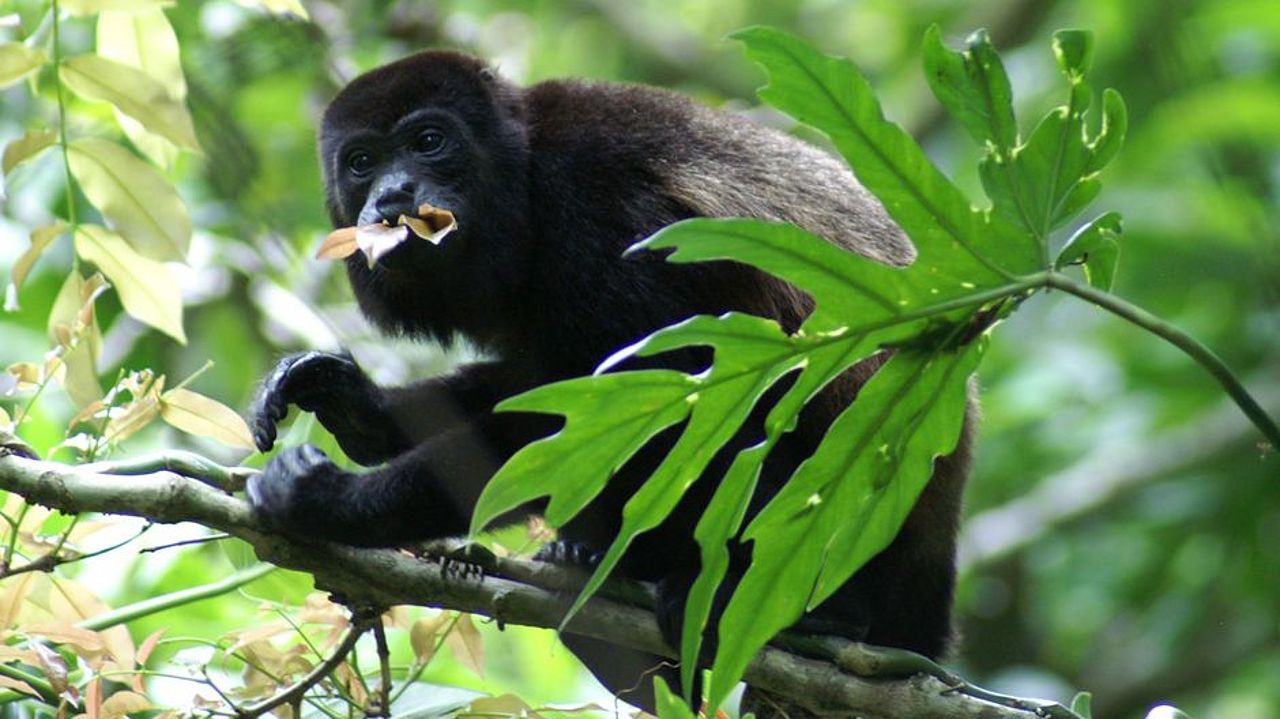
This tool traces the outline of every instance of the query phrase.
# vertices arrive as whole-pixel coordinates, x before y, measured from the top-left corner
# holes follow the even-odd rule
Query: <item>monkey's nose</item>
[[[374,204],[380,218],[388,224],[395,225],[401,215],[416,216],[416,209],[413,195],[395,189],[383,195]]]

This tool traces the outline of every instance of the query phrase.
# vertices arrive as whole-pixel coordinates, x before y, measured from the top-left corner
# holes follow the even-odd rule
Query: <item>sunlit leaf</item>
[[[171,97],[180,102],[186,97],[187,88],[180,60],[178,39],[164,11],[158,7],[134,13],[104,12],[97,19],[97,53],[104,57],[141,70],[160,83]],[[137,121],[115,108],[116,121],[137,148],[160,167],[170,167],[179,152],[172,142],[147,130]]]
[[[573,400],[564,430],[554,436],[561,441],[551,445],[551,438],[533,443],[521,449],[485,486],[473,514],[472,531],[477,532],[499,515],[540,495],[553,496],[544,516],[554,525],[563,524],[601,491],[609,476],[646,442],[663,429],[681,421],[691,409],[686,399],[695,381],[680,372],[655,370],[572,380],[543,386],[499,404],[499,411],[557,411]],[[631,389],[633,400],[625,405],[614,404],[617,394],[623,386]],[[564,450],[571,447],[574,451],[566,458]]]
[[[76,15],[90,15],[105,11],[132,12],[142,12],[157,8],[168,7],[174,5],[174,0],[61,0],[59,7]]]
[[[103,702],[98,713],[99,719],[121,719],[127,715],[137,712],[144,712],[152,709],[154,705],[144,696],[133,691],[123,690],[114,693]]]
[[[41,696],[38,691],[31,687],[27,682],[5,676],[0,676],[0,687],[29,695],[37,698]]]
[[[182,302],[180,286],[166,265],[138,254],[118,235],[100,226],[80,225],[75,234],[75,248],[81,257],[95,264],[114,285],[127,312],[136,319],[158,329],[184,344],[186,340],[182,325]]]
[[[60,77],[67,86],[86,99],[108,102],[118,109],[141,123],[145,128],[162,136],[179,146],[196,151],[200,149],[188,111],[182,102],[171,95],[162,83],[138,69],[96,54],[86,54],[64,60],[60,67]]]
[[[1018,142],[1018,128],[1013,114],[1011,85],[1002,63],[984,30],[975,32],[968,39],[964,53],[952,51],[943,44],[941,30],[934,24],[926,32],[923,49],[926,77],[933,92],[954,119],[958,121],[980,145],[992,145],[999,156],[1008,157]]]
[[[21,43],[0,43],[0,90],[19,81],[42,66],[48,60],[40,49],[28,46]]]
[[[23,163],[34,158],[46,149],[57,142],[57,133],[51,130],[30,130],[21,137],[14,140],[6,145],[0,163],[0,167],[6,176],[14,169]]]
[[[83,138],[72,143],[69,149],[69,160],[73,174],[88,198],[112,223],[121,235],[138,253],[152,260],[183,260],[190,242],[191,224],[186,207],[174,189],[156,169],[117,144],[97,138]]]
[[[264,9],[269,12],[279,14],[290,14],[306,20],[309,16],[301,0],[235,0],[240,4],[247,7]]]
[[[438,649],[441,635],[449,626],[452,620],[451,614],[441,613],[431,617],[424,617],[417,620],[410,629],[410,642],[417,664],[424,665],[430,662]]]
[[[190,434],[211,438],[227,446],[252,451],[256,448],[249,429],[243,418],[236,412],[220,402],[183,388],[176,388],[163,394],[160,399],[160,413],[163,420],[174,427]]]
[[[17,300],[17,295],[31,268],[52,242],[64,234],[68,226],[60,220],[50,225],[43,226],[32,231],[30,235],[30,244],[27,250],[14,262],[11,273],[9,290],[7,291],[5,307],[6,311],[15,311],[19,308]]]
[[[476,626],[472,615],[463,613],[459,615],[451,631],[445,639],[446,644],[460,663],[473,671],[479,676],[484,677],[484,649],[483,640]]]
[[[56,297],[47,319],[48,334],[54,343],[63,347],[60,356],[63,370],[60,374],[60,382],[77,408],[85,408],[102,397],[102,389],[98,379],[97,362],[101,349],[101,337],[94,310],[95,299],[108,287],[102,275],[96,273],[87,279],[81,277],[79,270],[73,269]]]
[[[50,594],[50,609],[56,617],[77,623],[110,611],[110,607],[80,582],[62,577],[52,577],[54,589]],[[127,627],[118,625],[96,633],[110,657],[119,668],[130,670],[134,668],[135,646]]]
[[[659,675],[653,678],[655,692],[656,716],[660,719],[698,719],[698,717],[678,695],[672,692],[664,680]]]

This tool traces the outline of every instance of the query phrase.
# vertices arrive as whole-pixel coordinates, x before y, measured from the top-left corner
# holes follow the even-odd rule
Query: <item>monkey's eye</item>
[[[376,163],[373,157],[369,152],[362,150],[354,150],[347,154],[345,162],[348,170],[354,175],[359,176],[364,176],[369,174],[373,169]]]
[[[440,132],[433,129],[428,129],[420,133],[415,139],[413,143],[413,150],[417,153],[427,155],[434,154],[442,149],[445,143],[445,136]]]

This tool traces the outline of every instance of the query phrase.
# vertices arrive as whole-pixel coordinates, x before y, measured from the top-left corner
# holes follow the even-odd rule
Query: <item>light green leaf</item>
[[[826,133],[860,180],[881,202],[923,255],[952,250],[946,271],[982,286],[1046,268],[1042,245],[1001,216],[980,212],[934,165],[904,129],[886,120],[868,81],[849,60],[824,55],[797,38],[772,28],[752,28],[732,34],[731,38],[744,42],[748,56],[766,68],[770,83],[759,91],[760,97],[791,116]]]
[[[1090,692],[1079,692],[1073,698],[1070,704],[1070,710],[1084,719],[1092,719],[1092,711],[1091,704],[1092,696]]]
[[[172,6],[175,0],[62,0],[59,4],[60,8],[73,14],[82,16],[94,14],[105,11],[132,12],[144,12],[152,9]]]
[[[308,13],[300,0],[237,0],[238,3],[246,7],[263,9],[274,14],[291,14],[303,19],[309,19]]]
[[[163,84],[140,70],[95,54],[86,54],[67,59],[61,64],[60,77],[67,86],[86,99],[109,102],[116,108],[138,121],[147,129],[164,137],[179,146],[196,151],[200,150],[189,114],[184,104],[170,95]]]
[[[77,270],[73,269],[59,291],[47,319],[47,331],[54,345],[61,345],[62,369],[58,380],[77,408],[83,408],[103,397],[97,373],[97,363],[101,348],[101,336],[94,307],[97,297],[109,286],[101,274],[97,273],[85,280]]]
[[[659,719],[698,719],[698,715],[693,712],[686,703],[673,693],[661,677],[655,676],[653,680],[655,693],[656,715]]]
[[[11,277],[6,299],[5,311],[16,311],[19,307],[17,301],[17,294],[31,269],[39,258],[52,243],[56,239],[65,233],[68,226],[60,220],[52,224],[35,229],[30,233],[30,244],[27,250],[14,262],[11,273]]]
[[[543,495],[553,497],[544,515],[551,524],[560,525],[587,504],[603,487],[610,474],[655,434],[685,418],[691,409],[687,399],[697,381],[679,372],[657,370],[577,379],[546,385],[498,404],[497,410],[559,413],[572,397],[573,405],[566,413],[566,426],[557,434],[524,447],[485,485],[473,514],[472,533],[476,533],[499,515]],[[620,393],[630,398],[625,405],[612,404]],[[560,451],[565,447],[573,448],[569,454]]]
[[[1018,143],[1018,130],[1012,107],[1012,89],[1003,65],[985,31],[979,30],[968,37],[966,52],[952,51],[944,45],[939,27],[933,24],[926,32],[923,49],[926,77],[932,91],[954,119],[960,122],[979,145],[990,145],[998,156],[1007,158]]]
[[[183,388],[177,388],[164,392],[160,397],[160,416],[166,423],[189,434],[206,437],[232,448],[254,451],[256,447],[251,433],[245,421],[238,413],[216,400]]]
[[[97,20],[97,53],[104,57],[141,70],[160,83],[171,97],[180,102],[186,97],[187,89],[180,60],[179,45],[176,35],[163,10],[154,8],[137,13],[103,12]],[[159,166],[167,168],[172,166],[178,152],[173,143],[148,131],[137,121],[127,116],[117,108],[114,113],[121,128],[139,150]]]
[[[161,331],[185,345],[186,340],[182,325],[182,300],[180,287],[167,266],[136,253],[123,238],[105,228],[93,225],[80,225],[75,234],[75,248],[81,257],[97,266],[111,281],[116,288],[126,311],[136,319]]]
[[[48,60],[43,52],[37,48],[30,47],[21,43],[0,43],[0,90],[19,81],[42,66]]]
[[[757,650],[779,631],[798,620],[804,611],[820,603],[893,539],[931,475],[934,458],[954,450],[966,408],[965,380],[976,366],[986,343],[977,342],[955,351],[899,352],[862,387],[855,402],[840,415],[813,457],[803,464],[780,492],[749,525],[743,538],[756,541],[751,564],[721,617],[718,648],[708,693],[711,706],[720,705]]]
[[[1052,40],[1053,53],[1060,68],[1070,76],[1081,76],[1088,71],[1092,61],[1093,41],[1092,33],[1081,30],[1059,30],[1054,33]]]
[[[1115,212],[1107,212],[1079,229],[1065,245],[1055,262],[1055,268],[1061,270],[1072,265],[1082,265],[1087,281],[1092,285],[1105,291],[1110,291],[1114,281],[1115,270],[1120,249],[1117,239],[1122,229],[1121,216]]]
[[[185,205],[167,180],[153,167],[117,144],[97,138],[83,138],[70,144],[69,161],[72,172],[87,197],[111,222],[135,250],[154,260],[183,260],[190,242],[191,224]]]
[[[3,158],[0,162],[0,168],[6,176],[19,165],[37,156],[46,149],[57,142],[57,133],[51,130],[30,130],[21,137],[12,141],[6,145],[3,154]]]

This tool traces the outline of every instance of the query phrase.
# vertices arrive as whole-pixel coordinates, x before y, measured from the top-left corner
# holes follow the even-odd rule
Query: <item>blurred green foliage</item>
[[[191,388],[242,409],[278,353],[313,346],[348,345],[379,380],[393,382],[445,369],[460,356],[379,337],[358,317],[339,271],[308,258],[327,228],[313,143],[316,119],[327,98],[356,73],[425,46],[452,46],[490,57],[508,77],[527,82],[564,75],[655,83],[786,126],[776,112],[760,109],[753,93],[763,76],[722,36],[745,25],[774,24],[848,57],[869,73],[890,117],[906,125],[940,164],[978,198],[977,153],[961,127],[947,125],[920,72],[921,37],[934,21],[952,45],[975,28],[986,26],[1010,71],[1021,117],[1035,117],[1060,100],[1059,77],[1045,48],[1054,29],[1079,26],[1095,32],[1094,85],[1119,89],[1131,114],[1127,147],[1107,173],[1106,204],[1127,218],[1115,291],[1192,332],[1233,366],[1274,415],[1280,407],[1280,6],[1272,0],[1111,1],[807,0],[597,0],[307,1],[311,21],[283,19],[224,0],[184,0],[167,12],[180,40],[191,111],[204,156],[181,154],[172,173],[197,228],[182,281],[187,303],[185,348],[125,317],[113,292],[98,301],[98,319],[104,331],[101,377],[148,366],[179,381],[213,359]],[[1075,687],[1094,692],[1093,716],[1138,716],[1155,701],[1173,701],[1197,717],[1276,719],[1280,709],[1280,470],[1212,380],[1177,351],[1084,304],[1040,302],[1015,315],[995,338],[986,359],[979,466],[969,490],[959,614],[965,640],[955,663],[972,679],[1013,693],[1068,698]],[[483,680],[445,655],[431,662],[427,681],[518,695],[531,703],[605,698],[544,631],[485,628],[488,662]],[[223,543],[134,555],[137,544],[68,570],[114,606],[222,578],[250,560]],[[162,625],[170,636],[214,637],[262,620],[256,600],[302,602],[310,578],[277,572],[237,593],[148,618],[129,628],[137,642]],[[60,161],[50,152],[6,178],[0,202],[0,273],[26,248],[27,231],[66,213]],[[21,294],[21,310],[0,315],[0,365],[37,359],[48,349],[44,323],[71,261],[66,240],[39,260]],[[0,142],[54,119],[51,88],[42,82],[37,100],[20,84],[0,91]],[[62,440],[73,406],[53,389],[39,401],[21,434],[42,452]],[[232,461],[239,456],[157,425],[125,444],[126,453],[183,445]],[[0,2],[0,41],[24,37],[43,20],[44,2]],[[68,54],[93,48],[93,21],[72,18],[62,23]],[[192,534],[178,528],[147,533],[143,547]],[[391,633],[397,656],[407,653],[405,633]],[[107,106],[78,107],[109,121]],[[296,421],[292,444],[312,427]]]

